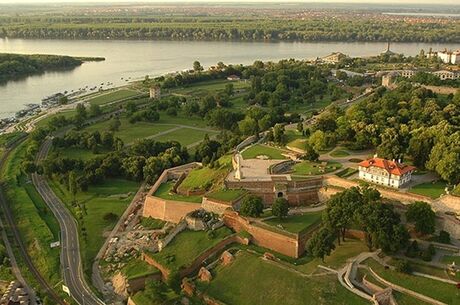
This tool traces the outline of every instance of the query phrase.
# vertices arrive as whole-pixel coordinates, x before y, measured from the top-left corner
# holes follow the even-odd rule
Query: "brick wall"
[[[150,217],[167,221],[175,223],[179,223],[181,219],[185,217],[189,213],[198,209],[200,209],[201,205],[200,203],[195,203],[176,201],[162,199],[151,195],[148,195],[145,200],[143,210],[143,217]]]
[[[460,212],[460,197],[451,195],[444,195],[439,199],[439,203],[440,202],[446,206],[446,207]]]
[[[205,197],[203,197],[203,201],[202,202],[201,207],[207,211],[215,213],[221,215],[228,209],[232,209],[232,204],[228,202],[225,202]]]
[[[305,243],[299,241],[299,236],[296,234],[282,233],[278,233],[271,230],[270,229],[255,225],[248,220],[238,215],[238,213],[231,211],[226,211],[224,215],[224,223],[237,232],[246,231],[251,235],[251,241],[255,244],[288,256],[298,258],[305,250],[305,248],[300,246]]]

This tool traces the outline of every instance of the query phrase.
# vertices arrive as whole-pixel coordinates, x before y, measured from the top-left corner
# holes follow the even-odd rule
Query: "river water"
[[[44,40],[0,39],[0,52],[9,53],[38,54],[49,54],[79,56],[106,57],[105,62],[89,62],[71,71],[51,72],[0,85],[0,118],[12,116],[17,111],[23,108],[25,103],[39,103],[43,97],[59,92],[77,90],[86,86],[92,87],[109,82],[119,85],[125,84],[127,79],[135,79],[147,75],[156,76],[167,73],[191,68],[193,61],[198,60],[206,67],[221,61],[227,64],[248,64],[258,60],[277,60],[286,58],[309,59],[324,56],[332,52],[339,51],[352,56],[368,56],[378,54],[386,48],[386,43],[370,43],[322,42],[300,43],[283,42],[275,43],[251,42],[215,42],[193,41],[147,41]],[[392,51],[409,55],[416,55],[422,48],[427,50],[431,47],[435,50],[444,48],[457,49],[460,45],[450,44],[402,43],[394,43],[391,47]]]

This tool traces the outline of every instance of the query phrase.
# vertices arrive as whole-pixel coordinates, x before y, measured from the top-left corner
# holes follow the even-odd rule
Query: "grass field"
[[[146,276],[156,274],[160,272],[158,269],[151,265],[140,259],[132,259],[121,271],[126,277],[128,279],[135,279],[137,278]]]
[[[100,153],[96,154],[95,154],[91,151],[92,150],[73,147],[70,147],[66,148],[60,148],[56,150],[59,154],[68,158],[75,159],[79,159],[85,161],[95,158],[99,156],[104,156],[105,152],[101,151]]]
[[[322,212],[315,212],[311,213],[307,213],[300,215],[295,215],[280,219],[274,218],[263,221],[267,224],[281,228],[281,227],[285,230],[292,233],[298,233],[305,230],[314,225],[319,223],[321,220]]]
[[[109,213],[115,214],[119,217],[123,213],[137,191],[139,187],[139,183],[120,179],[107,180],[102,184],[90,187],[87,192],[79,192],[75,198],[80,207],[78,207],[72,204],[72,198],[65,187],[56,181],[49,181],[51,187],[54,191],[70,209],[79,223],[81,246],[84,269],[90,275],[92,262],[97,253],[101,247],[105,239],[103,235],[105,231],[112,229],[117,220],[107,220],[103,217]],[[86,237],[84,236],[83,231],[87,232]]]
[[[374,260],[368,260],[367,263],[379,276],[390,282],[411,290],[448,304],[460,304],[460,295],[458,294],[458,290],[454,285],[422,277],[402,273],[385,268]]]
[[[167,181],[169,182],[162,183],[157,190],[154,195],[154,196],[167,200],[171,200],[188,202],[195,203],[201,203],[202,201],[202,196],[185,196],[183,195],[170,193],[172,186],[173,188],[174,182],[172,181]]]
[[[214,168],[205,167],[193,169],[187,176],[179,186],[178,189],[183,192],[194,190],[199,190],[208,191],[214,188],[219,188],[221,185],[224,179],[231,170],[231,155],[226,155],[218,159],[219,164],[218,168],[214,167]]]
[[[358,170],[353,168],[345,168],[335,174],[339,177],[345,178],[350,176],[358,172]]]
[[[220,242],[224,238],[232,234],[232,231],[226,227],[223,227],[215,231],[216,234],[214,238],[210,238],[206,231],[191,231],[187,230],[180,233],[160,252],[151,255],[153,257],[166,266],[173,269],[178,269],[186,266],[193,262],[193,260],[206,250]]]
[[[125,89],[121,89],[116,91],[108,93],[103,94],[88,100],[89,103],[99,105],[103,105],[108,103],[117,101],[139,95],[139,92],[138,92],[131,90]]]
[[[267,262],[256,256],[247,252],[239,252],[235,261],[230,265],[225,267],[219,266],[215,272],[213,280],[208,284],[199,283],[199,287],[211,296],[229,305],[251,305],[255,304],[274,305],[296,305],[300,304],[307,305],[354,305],[369,304],[368,302],[345,289],[338,282],[336,276],[326,276],[305,278],[289,270],[284,269],[274,264]]]
[[[226,201],[230,202],[239,198],[245,194],[247,193],[247,191],[242,189],[220,189],[222,190],[217,190],[213,192],[206,194],[206,197],[219,200]]]
[[[429,197],[435,199],[439,197],[443,194],[445,193],[445,191],[446,183],[442,181],[438,181],[434,183],[430,182],[416,185],[410,189],[410,192],[413,193]]]
[[[199,141],[203,139],[206,133],[210,136],[217,133],[217,131],[209,130],[210,131],[205,131],[186,128],[186,126],[203,127],[204,123],[203,120],[198,120],[191,118],[185,118],[180,116],[176,117],[170,117],[162,113],[159,121],[154,123],[146,122],[129,123],[127,116],[120,116],[121,127],[113,134],[121,139],[122,139],[125,144],[133,143],[136,139],[148,138],[149,137],[155,138],[156,141],[177,141],[184,145],[188,145]],[[90,132],[95,131],[109,130],[110,120],[105,120],[86,127],[85,130]],[[157,135],[160,133],[169,132],[163,135]]]
[[[163,142],[174,140],[180,143],[184,146],[187,146],[192,144],[201,142],[207,133],[210,137],[218,132],[213,132],[198,130],[187,128],[180,128],[164,135],[159,136],[154,138],[156,141]]]
[[[344,150],[339,148],[340,149],[336,149],[330,153],[330,156],[335,157],[343,157],[350,156],[350,152],[349,154],[348,152]]]
[[[289,130],[286,130],[285,134],[287,138],[287,142],[286,147],[296,148],[304,151],[306,148],[307,143],[308,145],[308,138],[304,136],[299,132],[297,130],[291,129],[287,129]]]
[[[327,166],[324,166],[319,162],[303,161],[303,162],[295,164],[293,167],[294,172],[292,173],[295,175],[320,175],[338,170],[342,167],[342,164],[337,162],[332,161],[328,161],[326,165]]]
[[[250,82],[240,81],[216,80],[213,81],[207,81],[194,84],[186,86],[182,88],[172,90],[172,93],[184,95],[195,96],[204,96],[210,93],[215,93],[224,90],[226,85],[230,83],[234,85],[234,90],[246,89],[250,87]]]
[[[286,157],[282,155],[283,151],[277,148],[268,146],[266,145],[257,144],[252,146],[251,146],[243,151],[241,156],[245,159],[254,159],[258,157],[259,156],[265,156],[269,158],[267,159],[286,159]]]
[[[460,265],[460,256],[448,255],[446,255],[442,257],[441,262],[447,264],[452,264],[452,262],[455,262],[456,265]]]
[[[336,244],[336,249],[332,251],[331,256],[326,256],[324,262],[317,258],[311,260],[304,264],[299,265],[295,266],[296,269],[307,274],[310,274],[317,270],[319,264],[324,265],[337,270],[343,267],[346,263],[348,259],[356,256],[363,252],[367,252],[369,250],[362,241],[354,239],[346,239],[345,242],[341,242],[341,245]]]

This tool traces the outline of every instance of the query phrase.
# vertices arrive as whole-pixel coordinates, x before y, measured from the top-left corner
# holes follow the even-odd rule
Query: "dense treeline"
[[[3,82],[18,78],[42,73],[46,71],[53,70],[71,69],[80,65],[84,62],[79,59],[67,56],[45,55],[30,55],[8,54],[0,53],[0,82]]]
[[[454,21],[447,23],[426,22],[416,23],[409,23],[404,20],[372,20],[368,18],[353,18],[327,19],[311,18],[303,20],[295,19],[287,19],[274,17],[270,19],[248,18],[243,19],[237,18],[201,17],[153,18],[109,17],[105,18],[89,17],[84,18],[74,17],[37,18],[33,17],[0,18],[1,27],[0,32],[0,37],[21,38],[85,39],[161,39],[184,40],[235,40],[252,41],[273,40],[296,41],[387,41],[412,42],[460,42],[460,23]]]
[[[460,183],[460,118],[460,92],[455,95],[437,95],[430,91],[420,87],[415,87],[408,83],[401,83],[396,90],[388,91],[381,87],[373,96],[352,106],[345,111],[335,107],[331,107],[321,114],[314,126],[310,140],[319,150],[324,145],[333,144],[340,140],[351,149],[359,149],[376,148],[379,156],[391,159],[403,159],[408,156],[417,167],[436,171],[445,180],[454,185]]]

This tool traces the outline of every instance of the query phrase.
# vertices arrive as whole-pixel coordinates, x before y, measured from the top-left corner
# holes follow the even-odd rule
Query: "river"
[[[368,56],[378,54],[386,48],[386,43],[372,43],[322,42],[300,43],[282,42],[274,43],[252,42],[214,42],[192,41],[151,41],[77,40],[40,40],[0,39],[0,52],[7,53],[38,54],[49,54],[79,56],[106,57],[105,62],[89,62],[71,71],[51,72],[0,85],[0,118],[12,116],[17,111],[23,108],[25,103],[39,103],[43,97],[59,92],[77,90],[86,86],[93,87],[104,83],[111,82],[118,86],[126,83],[126,79],[135,79],[147,75],[156,76],[170,72],[191,68],[193,61],[198,60],[206,67],[221,61],[227,64],[248,64],[258,60],[277,60],[286,58],[307,59],[324,56],[332,52],[339,51],[352,56]],[[415,55],[422,49],[457,49],[459,45],[451,44],[403,43],[393,43],[391,47],[392,51],[409,55]]]

